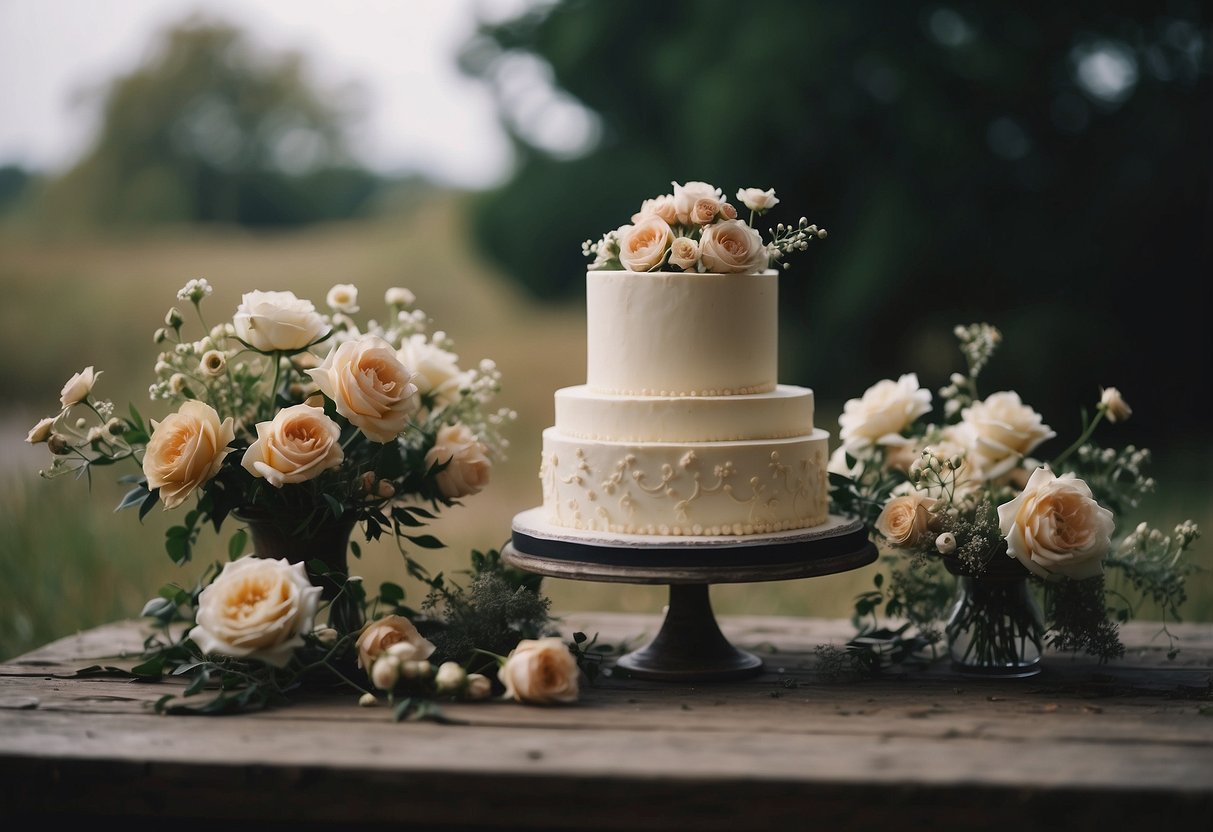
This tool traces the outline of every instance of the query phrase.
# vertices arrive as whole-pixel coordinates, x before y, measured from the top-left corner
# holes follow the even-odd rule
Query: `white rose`
[[[897,381],[884,379],[869,387],[861,398],[848,400],[839,419],[840,430],[839,438],[850,453],[856,455],[873,445],[896,446],[907,444],[910,440],[900,434],[919,417],[928,412],[931,406],[931,392],[920,386],[915,372],[902,375]]]
[[[671,226],[658,216],[654,215],[643,219],[635,225],[625,225],[618,230],[617,237],[620,261],[627,270],[641,272],[649,271],[661,265],[674,237]]]
[[[305,644],[304,635],[311,632],[320,601],[321,588],[310,584],[303,564],[248,556],[226,564],[219,575],[199,595],[196,625],[188,635],[203,653],[261,660],[278,667],[286,665],[295,649]]]
[[[957,435],[965,443],[976,466],[987,479],[996,479],[1010,472],[1022,458],[1044,441],[1055,436],[1055,432],[1042,422],[1041,415],[1022,402],[1018,394],[1012,391],[993,393],[983,401],[978,401],[961,411],[962,418]]]
[[[256,425],[257,438],[247,449],[242,459],[242,466],[255,476],[264,478],[275,487],[312,480],[324,471],[342,464],[344,454],[340,444],[340,427],[319,408],[304,403],[279,410],[271,422],[261,422]]]
[[[699,181],[691,181],[681,185],[676,182],[672,182],[673,190],[672,200],[677,222],[684,225],[690,224],[691,213],[697,200],[701,198],[709,198],[720,201],[724,198],[721,190],[707,183]]]
[[[65,408],[85,400],[92,390],[101,371],[94,371],[94,366],[90,366],[75,374],[66,382],[61,391],[61,405]]]
[[[450,500],[478,493],[488,484],[492,465],[485,447],[465,424],[443,425],[437,432],[434,446],[427,452],[425,459],[427,469],[437,464],[450,463],[436,475],[436,482],[441,493]]]
[[[1125,421],[1131,416],[1132,410],[1116,387],[1101,389],[1099,408],[1104,411],[1105,415],[1109,422],[1114,423]]]
[[[764,191],[757,188],[747,188],[737,191],[736,198],[750,210],[756,213],[761,214],[774,207],[780,200],[775,196],[773,188]]]
[[[506,695],[526,704],[550,704],[575,702],[579,695],[579,669],[574,656],[563,641],[557,636],[531,640],[522,640],[509,655],[497,674],[505,689]]]
[[[1057,477],[1045,466],[1034,471],[1023,491],[1012,500],[998,507],[999,526],[1008,543],[1008,555],[1017,559],[1034,574],[1046,579],[1057,580],[1064,576],[1073,579],[1093,577],[1102,573],[1102,560],[1110,549],[1114,520],[1112,512],[1098,504],[1084,481],[1069,473]]]
[[[152,434],[146,447],[142,465],[149,490],[158,489],[165,511],[178,506],[197,488],[217,474],[230,450],[226,446],[235,439],[233,419],[229,417],[221,422],[218,414],[211,406],[196,400],[190,400],[183,403],[177,412],[158,423],[152,420]]]
[[[696,240],[686,237],[677,237],[672,242],[669,264],[687,271],[696,271],[699,254],[699,246]]]
[[[677,222],[677,215],[673,197],[668,194],[652,199],[645,200],[637,213],[633,214],[631,219],[633,223],[637,223],[650,216],[658,216],[671,226]]]
[[[390,344],[377,336],[366,335],[334,347],[320,367],[307,371],[324,394],[334,401],[337,411],[373,441],[384,443],[392,441],[404,431],[410,417],[417,409],[416,387],[411,380],[412,371],[403,364]]]
[[[936,500],[922,492],[913,492],[892,498],[885,504],[875,524],[876,530],[894,546],[914,546],[921,542],[928,530]]]
[[[336,284],[327,292],[326,303],[331,309],[349,314],[357,313],[359,309],[357,304],[358,290],[353,284]]]
[[[431,655],[436,648],[434,644],[424,638],[409,619],[398,615],[387,615],[370,622],[365,626],[355,645],[358,655],[357,663],[360,668],[369,670],[379,656],[388,652],[393,645],[406,643],[416,649],[409,656],[418,656],[423,659]],[[393,655],[394,660],[401,661],[398,655]]]
[[[243,295],[232,321],[237,337],[261,352],[288,351],[300,350],[317,340],[325,331],[325,323],[310,301],[300,299],[288,291],[252,291]]]
[[[416,333],[402,344],[397,354],[402,363],[413,373],[411,379],[419,395],[431,401],[435,413],[460,400],[462,389],[470,382],[470,376],[457,365],[458,356],[432,343],[424,334]]]
[[[739,220],[723,220],[705,227],[700,238],[700,259],[706,271],[713,273],[757,273],[767,269],[769,262],[769,255],[758,231]]]

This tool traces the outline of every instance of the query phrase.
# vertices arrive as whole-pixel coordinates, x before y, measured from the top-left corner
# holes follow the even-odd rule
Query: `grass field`
[[[457,572],[467,566],[469,550],[499,547],[507,540],[513,515],[541,501],[537,476],[541,430],[553,421],[553,390],[585,380],[584,310],[580,304],[540,305],[475,256],[464,229],[458,196],[442,196],[420,205],[409,214],[271,235],[184,230],[127,237],[71,238],[10,232],[0,236],[0,344],[7,359],[0,366],[4,395],[0,418],[0,660],[82,628],[133,615],[167,581],[190,584],[226,542],[212,536],[194,564],[176,567],[163,551],[163,530],[172,518],[156,510],[141,525],[134,513],[113,514],[121,489],[111,479],[46,481],[38,476],[47,453],[22,441],[30,425],[56,409],[60,387],[71,374],[90,364],[103,372],[96,392],[123,407],[131,400],[154,419],[160,417],[145,395],[157,349],[151,338],[179,289],[189,278],[206,277],[216,289],[206,305],[212,324],[231,315],[245,290],[289,289],[320,304],[333,283],[355,283],[365,312],[373,315],[389,286],[408,286],[439,328],[448,331],[465,366],[489,356],[501,366],[506,386],[499,400],[521,416],[509,429],[509,457],[494,468],[492,486],[438,520],[429,530],[448,544],[448,549],[416,555],[433,571]],[[871,584],[875,566],[842,575],[788,582],[714,586],[713,603],[718,613],[843,616],[849,614],[854,595]],[[1192,518],[1208,531],[1212,523],[1209,447],[1155,449],[1163,489],[1150,508],[1159,524]],[[544,584],[556,610],[596,609],[658,612],[666,601],[664,588],[549,580]],[[385,579],[408,584],[393,543],[368,545],[354,568],[373,587]],[[1186,619],[1213,620],[1211,572],[1192,578]],[[818,390],[818,424],[834,432],[841,403]],[[1213,568],[1208,545],[1200,545],[1199,563]]]

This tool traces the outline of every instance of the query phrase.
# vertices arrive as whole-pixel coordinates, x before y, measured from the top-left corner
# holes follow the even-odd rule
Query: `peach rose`
[[[1009,473],[1021,459],[1044,441],[1055,436],[1055,432],[1042,422],[1041,415],[1022,402],[1018,394],[1013,391],[993,393],[983,401],[977,401],[961,412],[962,418],[957,436],[965,443],[976,468],[988,479],[994,479]]]
[[[674,198],[670,195],[664,195],[653,199],[646,199],[637,213],[633,214],[631,219],[633,223],[637,223],[650,216],[657,216],[664,220],[667,224],[672,225],[677,222],[677,213],[675,209]]]
[[[427,452],[425,459],[427,468],[439,463],[449,463],[435,478],[441,493],[450,500],[478,493],[488,484],[492,465],[485,447],[464,424],[443,425],[437,432],[434,446]]]
[[[1102,574],[1102,560],[1110,549],[1114,520],[1113,513],[1096,502],[1088,485],[1070,472],[1057,478],[1047,467],[1039,467],[1031,475],[1024,490],[1012,500],[998,507],[999,526],[1008,543],[1008,555],[1017,559],[1028,569],[1041,578],[1057,580],[1063,577],[1082,579]]]
[[[890,499],[884,506],[875,524],[877,531],[894,546],[914,546],[922,540],[929,530],[935,499],[921,492],[916,491]]]
[[[687,271],[696,271],[699,252],[699,247],[696,241],[687,237],[676,237],[672,243],[669,264]]]
[[[652,215],[633,225],[625,225],[618,230],[619,258],[626,270],[641,272],[649,271],[661,265],[674,237],[671,226],[658,216]]]
[[[237,337],[261,352],[290,351],[300,350],[317,340],[325,331],[325,323],[310,301],[300,299],[291,292],[275,292],[253,291],[243,295],[232,321]]]
[[[321,588],[310,584],[303,563],[291,564],[287,561],[247,556],[226,564],[213,582],[203,589],[199,596],[196,624],[189,632],[189,637],[203,653],[261,660],[277,667],[286,666],[296,648],[305,645],[305,635],[312,631],[320,600]]]
[[[416,649],[410,656],[414,659],[427,659],[436,649],[435,645],[422,636],[410,620],[400,615],[387,615],[366,624],[355,645],[358,652],[357,665],[365,670],[372,668],[377,658],[395,644],[407,643]]]
[[[145,450],[142,466],[149,489],[158,489],[165,511],[178,506],[197,488],[217,474],[225,458],[232,451],[226,447],[234,438],[233,418],[229,417],[221,422],[218,414],[211,406],[196,400],[190,400],[183,403],[177,412],[168,416],[159,423],[152,421],[153,432]]]
[[[373,441],[384,443],[392,441],[404,431],[410,417],[418,408],[417,387],[411,382],[412,372],[402,362],[391,345],[377,336],[366,335],[347,341],[332,349],[321,366],[307,371],[324,394],[335,402],[337,411]]]
[[[545,704],[568,703],[576,701],[579,695],[579,669],[573,654],[558,636],[520,641],[508,657],[498,673],[498,677],[504,686],[506,695],[526,704]]]
[[[769,254],[759,232],[740,220],[723,220],[705,227],[700,238],[700,259],[706,271],[713,273],[758,273],[765,270],[769,263]]]
[[[722,201],[712,197],[701,197],[695,200],[689,215],[690,222],[697,225],[706,225],[712,222],[720,212],[722,205]]]
[[[255,476],[264,478],[275,487],[311,480],[326,470],[340,465],[344,456],[339,440],[341,428],[324,413],[323,408],[301,404],[281,409],[270,422],[261,422],[256,425],[257,438],[247,449],[242,459],[242,466]]]
[[[697,181],[690,181],[681,185],[676,182],[672,182],[673,190],[672,200],[677,222],[684,225],[691,224],[691,214],[697,200],[701,198],[715,199],[718,203],[723,200],[723,191],[705,182]]]

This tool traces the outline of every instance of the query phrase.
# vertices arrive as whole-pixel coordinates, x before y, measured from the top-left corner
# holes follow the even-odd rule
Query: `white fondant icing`
[[[771,392],[737,396],[688,396],[666,397],[609,395],[596,392],[586,385],[558,389],[555,394],[555,427],[565,436],[623,441],[670,441],[693,442],[785,438],[810,434],[813,428],[814,402],[813,390],[780,384]]]
[[[777,378],[778,273],[773,270],[760,274],[709,274],[661,272],[587,271],[587,386],[596,391],[610,394],[676,396],[699,395],[744,395],[775,390]]]

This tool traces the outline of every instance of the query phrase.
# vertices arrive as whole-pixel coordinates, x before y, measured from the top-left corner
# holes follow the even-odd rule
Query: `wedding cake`
[[[741,189],[735,197],[751,212],[747,223],[719,189],[703,182],[673,183],[673,193],[645,200],[631,222],[583,244],[583,252],[594,259],[586,273],[587,367],[585,383],[555,391],[555,423],[543,431],[539,476],[542,484],[544,521],[556,527],[603,533],[650,536],[736,536],[763,535],[819,526],[828,521],[827,432],[814,427],[814,397],[812,389],[778,383],[778,267],[787,268],[786,256],[827,235],[802,217],[797,225],[777,225],[766,241],[751,223],[779,202],[773,190]]]
[[[610,270],[590,270],[586,274],[587,383],[555,391],[555,424],[544,431],[540,471],[546,520],[554,525],[574,529],[641,535],[753,535],[814,527],[828,517],[827,462],[828,433],[813,426],[814,396],[811,389],[777,383],[778,271],[768,270],[753,274]]]

